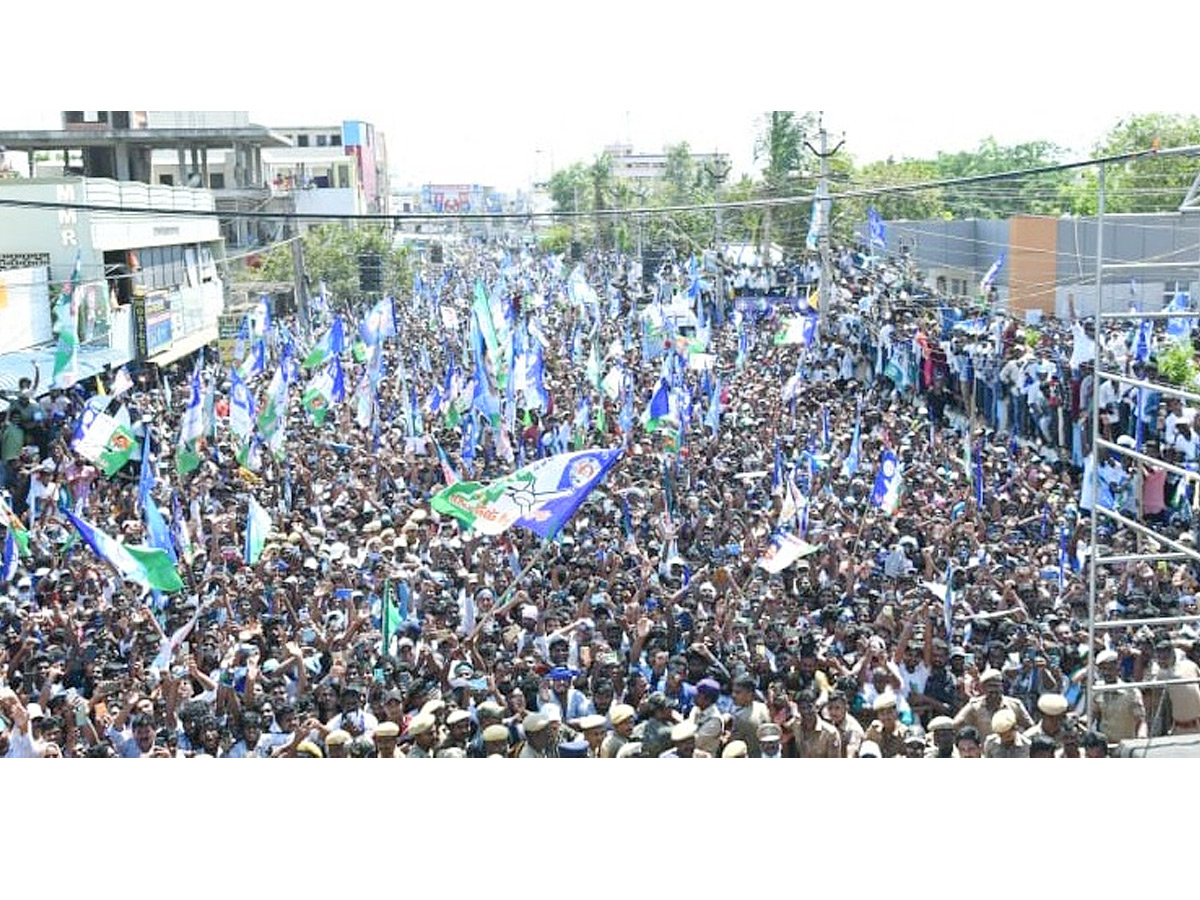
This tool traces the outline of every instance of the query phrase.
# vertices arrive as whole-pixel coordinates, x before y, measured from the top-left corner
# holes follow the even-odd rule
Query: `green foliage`
[[[1190,342],[1172,342],[1168,348],[1157,351],[1156,358],[1159,374],[1170,384],[1196,390],[1200,377],[1200,367],[1197,366],[1195,350]]]
[[[1031,348],[1036,348],[1039,344],[1041,340],[1041,334],[1036,328],[1026,328],[1023,333],[1022,337],[1025,344]]]
[[[571,239],[571,229],[569,225],[556,224],[547,229],[540,237],[539,244],[542,250],[549,253],[562,254],[569,251]]]
[[[397,297],[408,296],[412,286],[411,260],[407,248],[393,246],[391,235],[381,227],[366,225],[351,227],[335,224],[323,224],[311,228],[302,237],[306,273],[315,284],[323,280],[335,302],[349,302],[360,296],[359,259],[361,254],[378,253],[383,261],[382,274],[383,290]],[[289,245],[275,247],[267,254],[258,270],[250,274],[258,280],[288,282],[293,280],[292,252]]]

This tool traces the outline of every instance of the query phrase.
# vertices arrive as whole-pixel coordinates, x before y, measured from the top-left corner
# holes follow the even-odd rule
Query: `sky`
[[[393,184],[481,183],[507,190],[522,188],[575,161],[591,161],[608,143],[629,141],[640,152],[660,152],[665,145],[686,140],[694,150],[728,152],[734,177],[759,170],[752,152],[764,109],[823,110],[828,130],[858,162],[968,150],[989,135],[1006,144],[1042,138],[1060,144],[1082,159],[1122,116],[1148,111],[1200,112],[1187,56],[1163,47],[1163,16],[1115,18],[1090,14],[1088,5],[1010,0],[1001,14],[964,13],[962,4],[932,0],[902,4],[857,0],[852,13],[811,5],[650,4],[611,0],[598,8],[537,1],[416,9],[364,0],[345,13],[341,28],[320,28],[217,0],[204,21],[219,22],[221,7],[237,11],[238,26],[204,35],[204,24],[146,0],[129,0],[156,15],[123,20],[113,39],[160,44],[173,16],[200,52],[146,67],[91,63],[87,68],[47,67],[38,46],[14,45],[8,71],[20,72],[23,52],[42,74],[36,79],[9,78],[0,107],[0,128],[55,128],[62,108],[237,109],[250,111],[252,121],[269,126],[327,124],[362,118],[385,132]],[[1193,33],[1200,14],[1193,5],[1164,5],[1181,33]],[[106,23],[94,23],[88,41],[102,46]]]

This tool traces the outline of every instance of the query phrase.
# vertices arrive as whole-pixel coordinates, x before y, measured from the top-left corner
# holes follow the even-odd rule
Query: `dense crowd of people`
[[[964,305],[933,295],[908,260],[847,250],[838,255],[831,313],[794,341],[791,320],[809,316],[808,265],[781,281],[764,271],[684,262],[645,276],[618,254],[595,253],[575,269],[550,256],[479,245],[417,270],[411,295],[395,299],[395,333],[350,352],[374,302],[332,297],[306,329],[292,316],[257,315],[237,362],[263,348],[263,365],[246,371],[249,390],[261,399],[274,372],[291,377],[284,426],[271,444],[244,449],[229,427],[231,367],[210,349],[166,369],[143,367],[118,392],[111,372],[98,387],[109,415],[123,408],[146,453],[108,476],[78,449],[79,422],[99,385],[45,392],[35,372],[9,400],[1,440],[6,528],[29,546],[8,539],[0,613],[0,753],[12,757],[1104,757],[1122,740],[1200,732],[1200,685],[1199,651],[1191,625],[1087,628],[1090,518],[1101,503],[1190,545],[1197,491],[1176,473],[1091,447],[1092,392],[1096,390],[1104,437],[1184,469],[1197,463],[1194,411],[1160,394],[1094,378],[1095,365],[1152,379],[1174,331],[1091,321],[1023,323],[987,304]],[[487,483],[546,456],[589,447],[624,447],[620,460],[559,533],[545,540],[519,527],[488,537],[435,510],[430,500],[456,478]],[[1194,614],[1198,581],[1189,561],[1105,564],[1098,577],[1097,616],[1108,621]],[[162,594],[122,577],[79,539],[68,512],[131,547],[149,542],[144,468],[157,506],[167,511],[182,589]],[[349,335],[341,360],[348,395],[318,418],[301,398],[313,372],[299,364],[338,318]],[[181,466],[180,430],[192,407],[192,371],[207,398],[197,467]],[[1100,518],[1098,553],[1119,556],[1155,549],[1149,540]],[[477,292],[513,344],[479,361]],[[250,497],[271,515],[271,533],[252,565],[246,551]],[[805,551],[778,572],[769,562],[782,534],[803,542]],[[351,396],[375,364],[381,373],[368,411]],[[536,342],[545,375],[516,371]],[[670,393],[668,424],[649,414],[660,389]],[[1088,672],[1100,688],[1087,705]]]

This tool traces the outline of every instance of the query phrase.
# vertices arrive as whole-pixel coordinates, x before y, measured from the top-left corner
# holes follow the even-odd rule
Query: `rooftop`
[[[100,147],[123,143],[162,148],[179,147],[196,147],[221,148],[230,147],[235,143],[249,143],[267,147],[290,147],[290,140],[275,131],[259,125],[250,125],[243,127],[221,128],[165,128],[143,129],[17,130],[0,131],[0,148],[13,151],[63,150],[87,147]]]

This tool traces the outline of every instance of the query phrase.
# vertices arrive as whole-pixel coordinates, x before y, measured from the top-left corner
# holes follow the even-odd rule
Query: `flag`
[[[173,535],[178,552],[190,566],[193,558],[193,546],[187,522],[183,516],[177,493],[172,494]]]
[[[9,584],[14,580],[17,571],[19,552],[17,548],[16,537],[13,528],[8,528],[6,534],[2,562],[0,562],[0,583]]]
[[[882,248],[886,248],[885,224],[876,210],[872,207],[868,207],[868,222],[871,248],[877,246]]]
[[[121,366],[115,374],[111,388],[111,397],[116,398],[133,386],[132,380],[125,366]]]
[[[52,381],[52,386],[58,388],[70,388],[78,378],[78,358],[79,342],[77,330],[77,313],[73,298],[74,288],[78,286],[81,266],[81,254],[77,251],[71,275],[63,286],[54,308],[54,333],[58,339],[55,352]]]
[[[392,639],[399,629],[402,623],[400,612],[396,604],[391,581],[390,579],[385,582],[381,615],[381,638],[380,655],[386,659],[390,655],[391,643]]]
[[[229,427],[240,443],[245,444],[253,433],[255,414],[255,406],[253,397],[236,370],[231,370],[231,379],[229,413]]]
[[[1,496],[0,498],[0,524],[4,525],[8,533],[12,534],[18,547],[20,556],[30,556],[29,541],[29,534],[21,519],[14,513]]]
[[[394,302],[392,296],[385,296],[371,308],[361,325],[360,332],[363,341],[368,345],[373,345],[384,339],[393,336],[397,333],[394,308]]]
[[[1135,338],[1133,352],[1134,359],[1141,364],[1148,361],[1151,354],[1153,325],[1151,321],[1143,319],[1140,323]]]
[[[334,379],[333,375],[328,368],[318,373],[310,380],[303,393],[301,399],[302,404],[311,416],[313,422],[318,425],[322,424],[333,401]]]
[[[980,285],[980,293],[986,295],[1003,265],[1005,260],[1005,253],[1002,252],[987,271],[981,280]]]
[[[671,399],[666,378],[660,378],[658,384],[648,406],[642,415],[641,420],[644,429],[648,432],[653,432],[660,429],[677,427],[678,417],[672,407]]]
[[[179,561],[172,541],[170,530],[160,510],[152,497],[147,495],[144,505],[144,514],[150,547],[164,551],[174,565]]]
[[[807,314],[790,318],[775,335],[774,340],[774,345],[795,345],[810,346],[814,341],[816,330],[817,316]]]
[[[147,588],[167,592],[174,592],[183,589],[183,584],[168,554],[160,549],[142,546],[129,546],[112,538],[68,510],[63,513],[98,557],[108,563],[125,579]]]
[[[1172,317],[1167,319],[1166,333],[1174,341],[1185,341],[1189,339],[1192,329],[1193,321],[1191,317]],[[1191,307],[1189,293],[1177,291],[1168,307],[1168,312],[1180,312],[1189,311]]]
[[[344,329],[341,317],[339,315],[325,334],[312,348],[301,364],[305,368],[315,368],[321,365],[334,356],[340,356],[344,349]]]
[[[111,477],[126,465],[137,449],[137,441],[132,431],[126,426],[117,424],[110,433],[104,447],[99,454],[96,461],[98,466],[106,477]]]
[[[758,566],[762,568],[770,574],[776,574],[784,570],[798,560],[815,552],[818,548],[805,542],[798,537],[787,533],[775,532],[771,537],[764,553],[757,562]]]
[[[448,455],[438,442],[435,439],[433,442],[436,454],[446,482],[448,486],[456,484],[461,480],[458,474],[455,470]]]
[[[816,251],[818,248],[818,240],[821,226],[822,212],[821,202],[815,198],[812,203],[810,218],[810,226],[806,238],[806,248],[811,251]]]
[[[256,565],[261,556],[272,527],[270,515],[251,495],[248,499],[248,509],[245,542],[245,560],[248,565],[252,566]]]
[[[860,464],[861,444],[861,406],[856,410],[856,417],[850,450],[843,464],[843,477],[852,479]]]
[[[191,377],[189,402],[182,418],[179,439],[180,444],[189,444],[200,438],[204,431],[203,400],[200,371],[198,364],[194,369]]]
[[[264,438],[269,439],[282,429],[286,413],[287,403],[287,380],[280,365],[276,370],[268,386],[263,407],[258,416],[258,427]]]
[[[556,534],[620,457],[622,449],[594,449],[561,454],[536,461],[489,484],[462,482],[449,486],[432,497],[431,506],[440,513],[453,516],[467,526],[487,535],[498,535],[516,524],[545,538]]]
[[[823,407],[822,428],[822,449],[827,452],[830,448],[831,442],[829,422],[829,408],[827,405]]]
[[[880,466],[873,488],[871,496],[872,505],[883,510],[888,515],[893,515],[898,508],[902,483],[901,469],[895,453],[890,449],[885,449],[882,455]]]
[[[974,463],[974,467],[973,471],[974,481],[975,500],[977,508],[983,508],[985,499],[984,480],[981,461],[981,457],[977,456]]]

